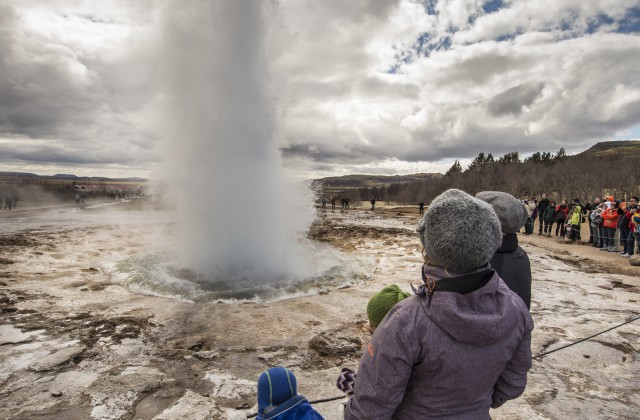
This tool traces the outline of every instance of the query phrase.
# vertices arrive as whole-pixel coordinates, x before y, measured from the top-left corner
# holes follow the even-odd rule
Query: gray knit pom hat
[[[507,193],[499,191],[484,191],[476,194],[476,197],[490,204],[493,208],[500,221],[502,232],[507,234],[511,234],[516,232],[526,223],[527,213],[522,202],[513,196]]]
[[[491,205],[460,190],[454,189],[449,189],[435,198],[431,203],[420,222],[417,229],[427,256],[435,265],[460,273],[467,272],[480,267],[488,263],[502,242],[501,224]]]

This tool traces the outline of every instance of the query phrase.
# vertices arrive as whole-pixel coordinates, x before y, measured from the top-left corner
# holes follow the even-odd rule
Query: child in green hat
[[[410,296],[411,293],[403,292],[397,285],[393,284],[383,288],[381,291],[372,296],[367,305],[367,314],[369,321],[369,328],[372,333],[382,322],[388,312],[400,301]]]
[[[403,292],[396,284],[387,286],[370,298],[367,307],[367,314],[369,321],[369,330],[372,334],[375,330],[382,322],[387,314],[397,303],[410,296],[409,292]],[[348,395],[352,394],[356,376],[355,372],[351,369],[347,368],[342,368],[341,372],[337,381],[337,387]]]

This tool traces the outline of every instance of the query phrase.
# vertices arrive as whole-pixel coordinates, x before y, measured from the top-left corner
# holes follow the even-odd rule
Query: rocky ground
[[[225,302],[221,301],[197,302],[133,292],[129,279],[120,272],[117,263],[147,250],[168,248],[175,226],[167,214],[139,202],[122,202],[76,208],[36,209],[0,214],[0,419],[175,419],[242,418],[255,410],[255,380],[267,366],[285,365],[297,373],[300,392],[312,400],[341,395],[334,385],[341,366],[355,367],[367,338],[365,308],[369,297],[385,285],[394,282],[406,290],[420,281],[421,249],[414,229],[419,217],[415,208],[380,208],[373,212],[362,210],[320,212],[310,235],[315,241],[328,243],[354,258],[366,257],[374,260],[370,275],[312,295],[272,301]],[[534,355],[601,331],[640,314],[640,269],[617,255],[600,252],[593,248],[535,235],[521,237],[521,245],[530,255],[534,280],[531,311],[536,325],[533,336]],[[632,419],[640,412],[640,320],[534,361],[525,395],[490,414],[497,419],[526,418]],[[339,419],[340,403],[336,401],[315,406],[327,419]]]

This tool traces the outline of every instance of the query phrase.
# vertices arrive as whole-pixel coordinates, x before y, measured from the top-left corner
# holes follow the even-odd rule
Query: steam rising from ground
[[[281,157],[275,139],[274,104],[271,99],[265,39],[267,34],[263,2],[248,0],[221,1],[174,2],[164,17],[163,71],[167,105],[164,130],[167,141],[165,163],[172,199],[176,201],[179,223],[178,236],[181,259],[185,266],[214,283],[270,280],[302,276],[307,269],[300,241],[314,218],[311,191],[288,180],[281,167]]]

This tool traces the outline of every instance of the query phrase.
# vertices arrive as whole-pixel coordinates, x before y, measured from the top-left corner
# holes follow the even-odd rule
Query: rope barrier
[[[337,400],[346,398],[346,394],[342,394],[342,395],[335,397],[328,398],[315,400],[308,402],[312,405],[317,404],[334,401]],[[248,417],[246,418],[252,418],[256,417],[258,414],[257,412],[246,416]]]
[[[605,333],[640,319],[640,315],[636,317],[607,329],[587,337],[566,345],[560,347],[546,352],[540,353],[532,357],[532,359],[538,359],[550,354],[578,344]],[[310,401],[310,404],[318,404],[333,401],[345,398],[346,394],[340,395],[340,396]],[[258,414],[257,412],[247,415],[247,419],[256,417]]]
[[[581,339],[577,341],[560,347],[550,351],[544,352],[532,357],[532,359],[536,359],[541,358],[547,355],[555,352],[575,345],[588,340],[602,334],[630,323],[639,319],[640,319],[640,316],[631,319],[625,322],[612,327],[606,330],[597,333],[588,337]]]

